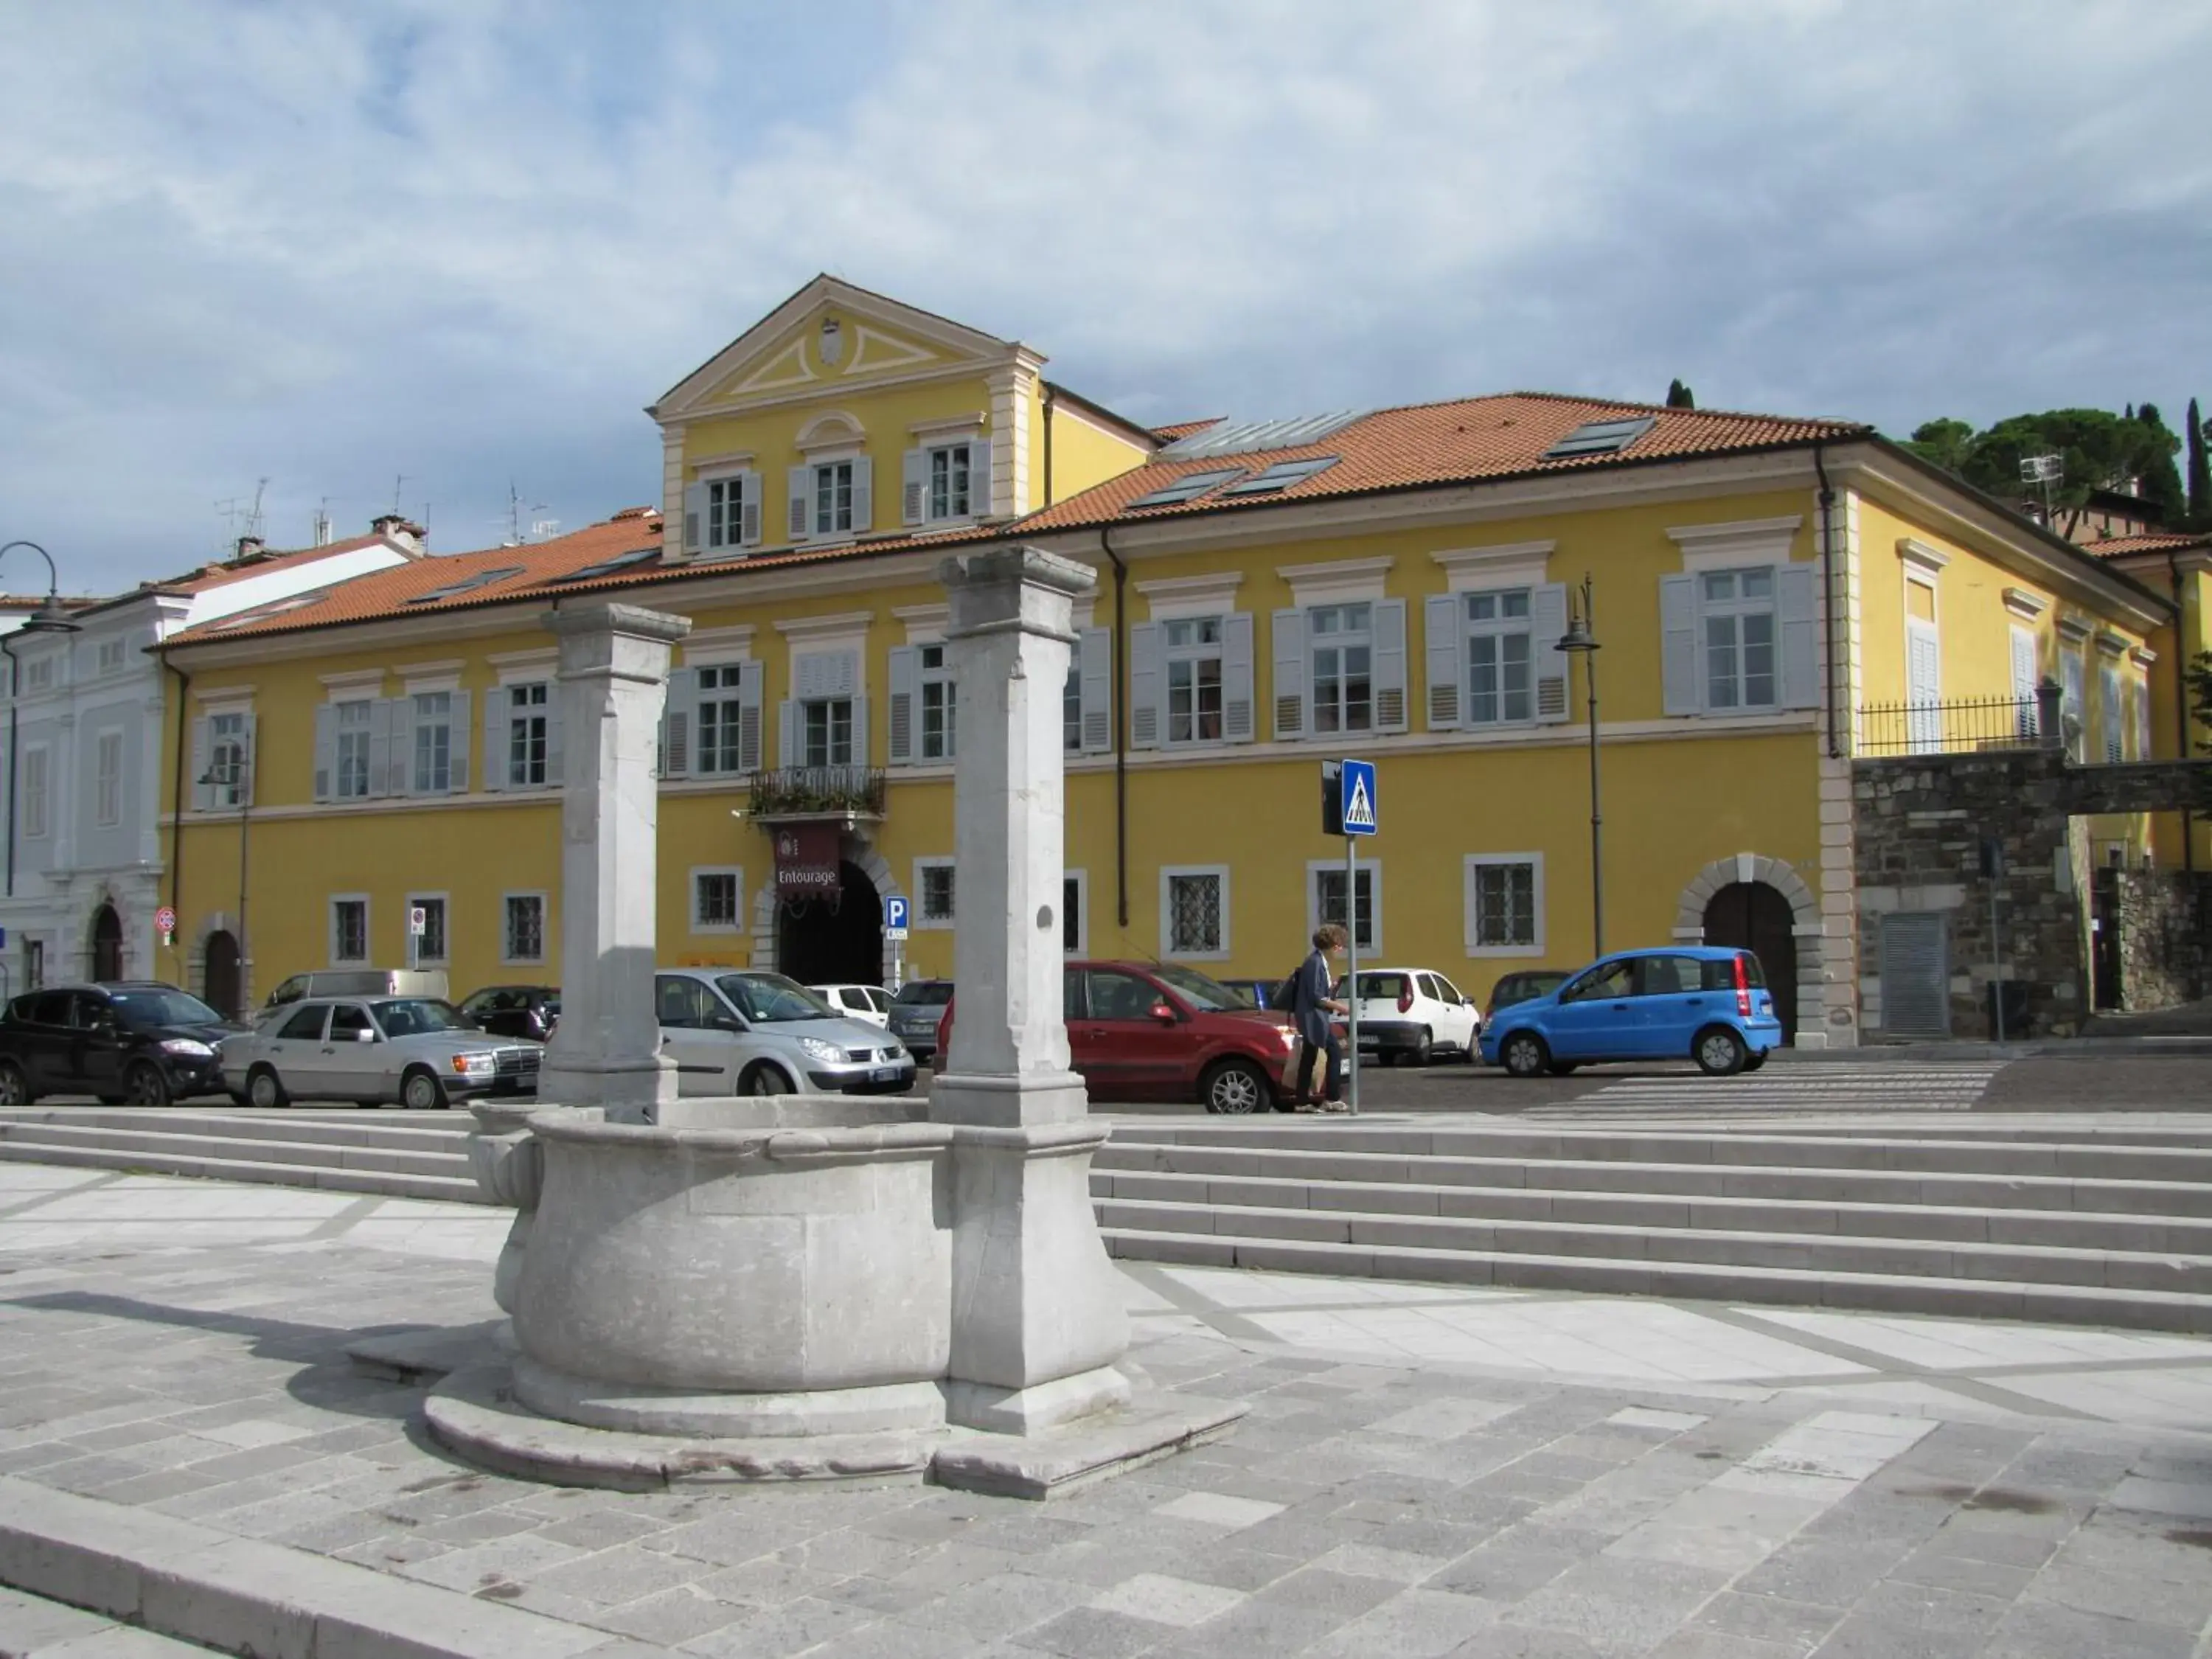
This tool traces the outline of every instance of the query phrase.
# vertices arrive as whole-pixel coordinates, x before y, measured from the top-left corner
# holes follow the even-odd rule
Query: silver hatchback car
[[[528,1040],[492,1036],[475,1028],[443,1000],[420,997],[312,997],[270,1011],[255,1030],[228,1038],[219,1047],[224,1084],[236,1099],[256,1107],[283,1107],[294,1098],[399,1103],[413,1110],[446,1108],[456,1098],[536,1089],[543,1045]]]
[[[679,1095],[795,1094],[900,1094],[912,1088],[917,1070],[914,1056],[881,1026],[839,1014],[810,989],[779,974],[756,970],[665,969],[656,975],[656,1000],[665,1053],[678,1063]]]

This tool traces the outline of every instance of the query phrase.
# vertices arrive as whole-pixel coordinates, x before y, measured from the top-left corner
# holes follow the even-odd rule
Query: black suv
[[[167,1105],[173,1099],[224,1092],[216,1046],[224,1037],[247,1029],[225,1019],[205,1003],[173,986],[158,982],[109,982],[44,988],[13,999],[0,1018],[0,1105],[26,1105],[48,1094],[91,1093],[106,1104]]]
[[[556,988],[528,984],[486,987],[471,994],[459,1006],[460,1017],[488,1033],[543,1042],[549,1038],[560,1016],[560,990]]]

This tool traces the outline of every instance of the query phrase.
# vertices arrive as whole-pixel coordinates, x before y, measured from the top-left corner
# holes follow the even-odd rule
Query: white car
[[[535,1090],[543,1048],[538,1042],[493,1036],[477,1029],[442,1000],[408,996],[310,997],[269,1010],[255,1029],[224,1038],[218,1049],[225,1085],[240,1103],[263,1109],[286,1106],[295,1098],[398,1103],[414,1110],[444,1109],[459,1098]]]
[[[1361,1055],[1391,1063],[1425,1065],[1441,1049],[1467,1061],[1476,1057],[1482,1017],[1476,1005],[1442,974],[1419,968],[1361,968],[1358,973],[1358,1046]],[[1346,1000],[1346,979],[1340,979],[1334,995]]]
[[[654,992],[665,1053],[678,1064],[679,1095],[890,1094],[910,1091],[918,1072],[915,1058],[882,1027],[840,1013],[804,986],[771,971],[675,968],[656,973]]]
[[[863,984],[829,984],[807,987],[835,1011],[846,1016],[887,1029],[892,1000],[890,993],[883,987]]]

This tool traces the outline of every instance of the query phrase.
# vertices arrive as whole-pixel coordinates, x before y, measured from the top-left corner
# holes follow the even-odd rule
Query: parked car
[[[1085,1078],[1093,1098],[1101,1101],[1196,1100],[1212,1113],[1240,1115],[1286,1106],[1294,1092],[1297,1040],[1285,1016],[1245,1006],[1231,990],[1196,970],[1176,964],[1076,961],[1066,965],[1064,980],[1065,1017],[1073,1069]],[[946,1006],[938,1035],[941,1053],[951,1039],[957,1000]]]
[[[413,997],[360,998],[310,997],[246,1032],[227,1038],[220,1048],[224,1082],[240,1103],[263,1108],[282,1107],[295,1098],[341,1100],[368,1104],[394,1102],[415,1110],[447,1108],[455,1098],[535,1089],[540,1066],[541,1044],[483,1034],[441,1000]]]
[[[1288,1000],[1288,981],[1270,979],[1233,978],[1216,981],[1239,997],[1241,1006],[1251,1008],[1279,1010],[1287,1007]]]
[[[932,1063],[938,1051],[937,1032],[940,1018],[953,994],[953,981],[943,979],[920,979],[904,983],[894,996],[889,1015],[889,1030],[924,1064]]]
[[[1759,963],[1748,950],[1684,946],[1617,953],[1573,974],[1554,991],[1505,1007],[1481,1035],[1482,1057],[1518,1077],[1568,1073],[1582,1064],[1613,1060],[1691,1059],[1711,1076],[1757,1069],[1784,1039]]]
[[[1502,1009],[1554,992],[1569,976],[1568,971],[1546,969],[1518,970],[1501,975],[1493,986],[1485,1018],[1486,1023],[1493,1020]]]
[[[1383,1063],[1426,1065],[1439,1048],[1466,1060],[1473,1060],[1482,1018],[1476,1006],[1443,975],[1410,967],[1358,970],[1357,1004],[1359,1048],[1363,1058],[1371,1054]],[[1334,988],[1336,1000],[1346,1000],[1346,975]]]
[[[26,1106],[45,1094],[92,1093],[106,1104],[167,1105],[173,1100],[222,1092],[216,1044],[245,1029],[179,988],[155,981],[106,981],[47,988],[12,999],[0,1019],[0,1105]]]
[[[270,993],[264,1007],[276,1008],[313,996],[396,996],[445,1000],[448,995],[448,976],[443,969],[332,969],[297,974],[284,979]]]
[[[817,985],[808,988],[839,1014],[887,1029],[892,1002],[891,994],[882,987],[862,984]]]
[[[804,986],[771,971],[676,968],[656,974],[656,1000],[665,1050],[678,1064],[680,1095],[879,1094],[904,1092],[912,1087],[918,1072],[915,1058],[895,1036],[874,1024],[839,1013]]]
[[[477,1028],[497,1035],[543,1042],[549,1039],[561,1013],[560,988],[539,985],[508,985],[483,988],[472,994],[459,1006],[462,1017]]]

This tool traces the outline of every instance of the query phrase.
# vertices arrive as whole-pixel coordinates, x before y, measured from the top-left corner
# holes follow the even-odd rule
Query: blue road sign
[[[1342,827],[1346,836],[1373,836],[1379,830],[1375,763],[1348,759],[1343,763],[1341,774]]]
[[[908,936],[909,911],[908,900],[901,896],[888,896],[883,902],[883,933],[887,939],[903,939]]]

